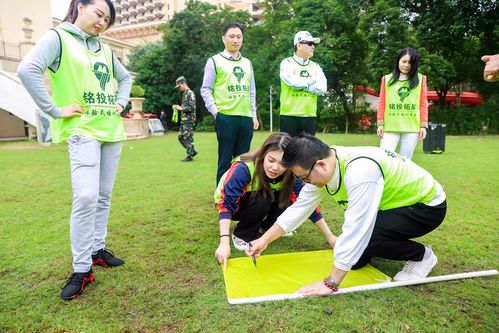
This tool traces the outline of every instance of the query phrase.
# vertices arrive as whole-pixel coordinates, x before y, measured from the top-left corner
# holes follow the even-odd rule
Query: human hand
[[[254,257],[259,257],[264,250],[265,250],[268,245],[268,244],[264,239],[260,238],[251,242],[252,246],[247,248],[245,252],[249,257],[256,256]]]
[[[332,293],[332,291],[330,288],[326,287],[323,281],[319,281],[314,283],[313,283],[303,287],[297,290],[295,293],[299,293],[304,295],[305,296],[314,296],[312,295],[321,296],[328,295]]]
[[[182,109],[182,107],[178,105],[173,105],[173,109],[174,108],[177,110],[181,111]]]
[[[253,128],[254,130],[258,129],[259,125],[258,119],[255,117],[253,117]]]
[[[384,133],[384,129],[383,125],[381,125],[377,127],[377,135],[381,140],[383,137]]]
[[[227,260],[230,256],[230,243],[228,242],[222,243],[222,241],[215,252],[215,256],[217,260],[220,264],[223,264],[224,270],[224,272],[227,268]]]
[[[124,107],[120,104],[118,102],[116,105],[116,112],[119,113],[123,112]]]
[[[213,114],[214,119],[216,120],[218,113],[219,112],[217,112]]]
[[[485,64],[483,75],[484,80],[490,82],[494,82],[499,80],[499,54],[495,54],[497,55],[484,55],[481,59]]]
[[[420,129],[419,136],[419,140],[424,140],[426,138],[427,132],[427,131],[425,127],[421,127]]]
[[[75,116],[80,116],[83,114],[84,110],[83,106],[80,104],[73,104],[61,108],[61,113],[60,117],[63,118],[67,118]]]

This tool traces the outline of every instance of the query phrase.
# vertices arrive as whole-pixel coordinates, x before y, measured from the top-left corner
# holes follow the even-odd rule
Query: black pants
[[[217,186],[220,179],[229,168],[232,160],[238,156],[249,151],[253,134],[253,121],[251,117],[239,116],[229,116],[218,112],[215,123],[215,127],[217,135],[218,145],[218,164],[216,182]]]
[[[357,269],[363,267],[370,261],[372,257],[376,257],[394,260],[403,260],[422,261],[425,251],[425,246],[410,239],[420,237],[437,228],[442,222],[445,217],[447,206],[445,201],[439,205],[432,207],[419,203],[408,207],[404,207],[378,212],[372,235],[367,247],[361,257],[351,269]]]
[[[235,236],[242,239],[247,242],[252,241],[260,237],[259,229],[261,228],[266,231],[271,227],[286,208],[286,207],[280,209],[278,205],[280,192],[275,192],[275,198],[272,203],[270,196],[261,194],[254,198],[251,192],[247,192],[241,199],[240,203],[240,207],[237,213],[233,215],[232,220],[239,221],[233,232]]]
[[[288,116],[280,115],[280,131],[287,133],[292,137],[296,136],[303,132],[313,135],[315,135],[316,131],[317,117],[302,117]]]

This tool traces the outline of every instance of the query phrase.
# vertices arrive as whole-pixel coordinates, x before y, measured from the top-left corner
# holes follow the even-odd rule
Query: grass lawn
[[[214,252],[219,242],[217,216],[212,201],[216,171],[217,147],[215,133],[196,133],[195,138],[198,155],[193,163],[179,163],[185,155],[173,132],[166,136],[125,143],[113,195],[107,246],[126,261],[126,266],[110,270],[95,268],[96,283],[89,286],[81,297],[69,303],[59,298],[60,286],[72,272],[68,222],[71,208],[71,189],[67,148],[65,144],[42,148],[30,143],[0,143],[0,332],[327,332],[498,332],[498,305],[499,285],[497,276],[326,297],[262,303],[250,305],[231,305],[227,303],[222,273],[214,258]],[[431,276],[498,268],[499,204],[499,136],[479,137],[446,137],[446,152],[441,155],[424,155],[420,144],[413,159],[432,173],[445,189],[448,200],[448,214],[442,226],[422,239],[423,243],[432,244],[439,261]],[[327,244],[320,233],[309,223],[305,223],[295,236],[275,241],[265,254],[326,249]],[[328,135],[319,135],[327,144],[349,145],[377,145],[378,141],[374,135]],[[321,205],[326,220],[335,234],[341,232],[342,210],[329,199]],[[392,276],[401,268],[402,263],[377,259],[372,262],[375,267]],[[269,133],[256,133],[252,145],[257,147]],[[233,249],[232,257],[243,256]],[[325,309],[332,310],[332,315],[324,314]]]

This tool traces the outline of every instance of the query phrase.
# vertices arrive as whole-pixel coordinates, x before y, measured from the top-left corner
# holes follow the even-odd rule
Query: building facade
[[[175,13],[183,11],[186,7],[187,0],[114,0],[116,12],[116,22],[114,26],[103,34],[106,36],[136,45],[146,42],[153,42],[158,40],[162,37],[161,33],[157,30],[158,26],[168,21],[173,17]],[[250,12],[255,21],[263,20],[264,2],[257,0],[206,0],[206,2],[219,7],[234,10],[242,10]]]

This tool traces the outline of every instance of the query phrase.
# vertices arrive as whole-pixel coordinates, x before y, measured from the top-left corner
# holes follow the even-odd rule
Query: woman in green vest
[[[381,140],[380,147],[394,152],[400,140],[400,155],[405,157],[411,159],[418,140],[423,140],[426,136],[426,130],[428,126],[428,113],[427,90],[426,76],[418,73],[418,68],[419,58],[415,50],[411,48],[405,48],[399,54],[395,62],[394,70],[391,74],[387,75],[382,78],[377,116],[377,134]]]
[[[18,73],[24,85],[42,111],[51,116],[52,142],[57,143],[67,140],[69,153],[73,194],[73,202],[70,223],[70,236],[73,259],[73,273],[64,284],[60,297],[66,300],[74,299],[83,292],[86,285],[94,281],[92,266],[99,265],[107,268],[122,265],[124,261],[115,257],[113,253],[105,247],[112,189],[117,171],[125,133],[120,113],[128,103],[131,84],[131,78],[128,72],[120,63],[109,47],[101,42],[99,35],[112,25],[115,19],[115,10],[111,0],[72,0],[65,18],[59,26],[47,32],[19,65]],[[48,68],[52,87],[52,97],[45,88],[43,74]],[[118,81],[118,93],[115,95],[114,80]]]
[[[270,134],[261,147],[256,150],[242,155],[234,161],[229,169],[222,177],[215,192],[215,202],[219,213],[220,243],[215,253],[216,259],[226,267],[227,260],[230,255],[230,237],[238,250],[244,251],[250,242],[258,237],[272,226],[280,214],[296,200],[304,184],[301,180],[293,176],[291,172],[280,164],[284,150],[292,138],[286,133],[277,133]],[[317,207],[310,216],[310,220],[321,230],[331,247],[334,247],[336,240]],[[239,221],[231,236],[229,231],[232,220]]]

